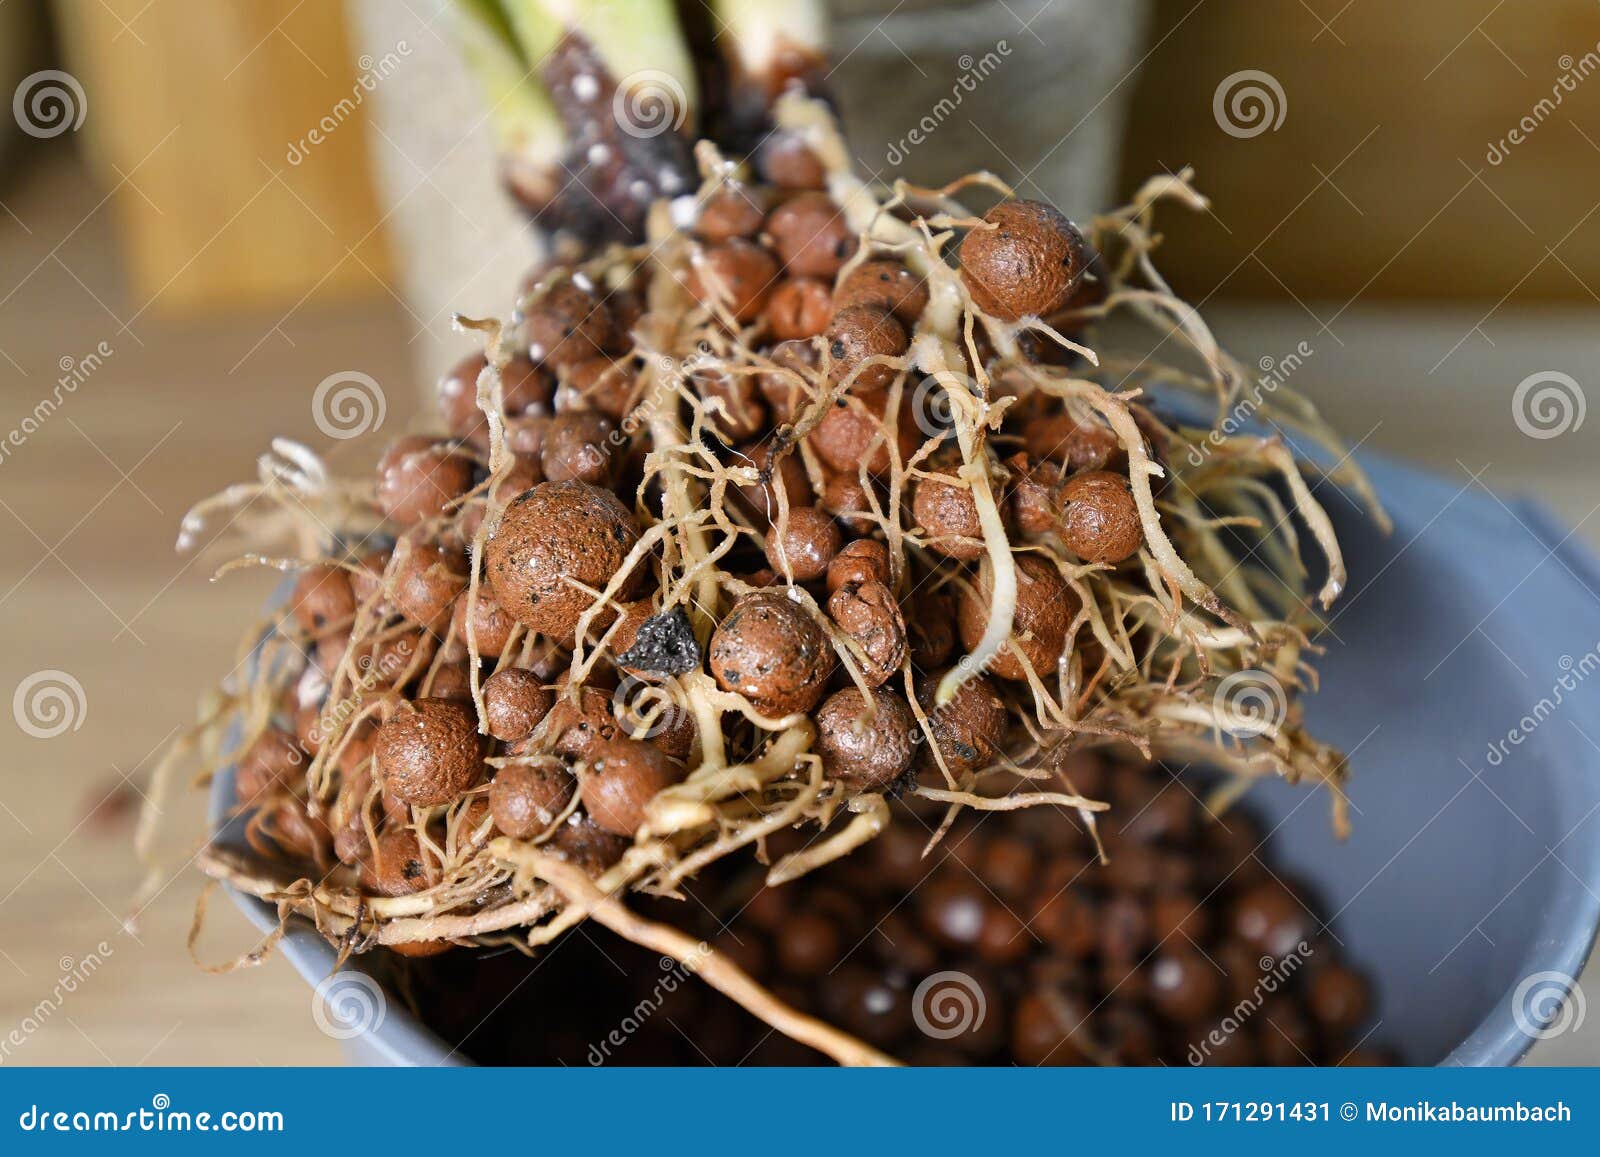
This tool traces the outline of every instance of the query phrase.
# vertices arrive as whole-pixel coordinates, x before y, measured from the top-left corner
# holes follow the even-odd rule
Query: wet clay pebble
[[[1055,462],[1073,473],[1089,470],[1116,469],[1126,467],[1126,455],[1115,433],[1101,421],[1090,419],[1080,421],[1064,413],[1057,413],[1035,419],[1023,427],[1023,436],[1026,452],[1032,460]]]
[[[682,780],[685,774],[683,767],[655,745],[631,739],[618,739],[599,745],[593,753],[588,773],[582,777],[579,792],[586,812],[601,829],[621,836],[633,836],[646,822],[646,805],[660,791]]]
[[[606,304],[570,280],[563,280],[552,285],[526,309],[524,325],[528,354],[533,361],[564,367],[611,351],[619,336]]]
[[[907,656],[906,631],[903,616],[892,592],[883,583],[873,582],[849,583],[832,593],[827,604],[828,613],[844,634],[860,646],[856,658],[864,678],[871,686],[879,686],[900,670]]]
[[[1055,463],[1047,461],[1031,462],[1026,454],[1018,453],[1007,460],[1006,465],[1011,469],[1009,505],[1012,520],[1020,531],[1027,534],[1042,534],[1057,528],[1061,519],[1058,494],[1062,474]]]
[[[597,590],[605,588],[639,539],[635,519],[612,493],[579,481],[543,482],[508,505],[486,548],[486,573],[498,603],[526,626],[570,647],[580,617],[592,606],[592,595],[570,584],[568,579]]]
[[[1005,736],[1008,718],[1006,707],[994,683],[987,676],[975,675],[964,680],[948,702],[936,706],[937,689],[946,673],[942,671],[921,676],[916,683],[918,700],[932,728],[935,742],[947,768],[956,776],[987,766],[999,755]],[[937,767],[931,748],[921,755],[924,766]]]
[[[623,736],[623,731],[612,711],[612,695],[593,686],[581,686],[575,695],[565,686],[558,686],[555,699],[541,727],[534,737],[542,748],[572,759],[580,759],[590,763],[601,745]]]
[[[558,415],[547,423],[540,453],[540,462],[544,479],[553,482],[576,481],[603,486],[611,472],[614,457],[613,424],[605,415],[594,411],[572,410]]]
[[[389,827],[378,834],[376,845],[362,861],[360,871],[361,884],[365,890],[384,896],[400,896],[420,891],[429,886],[423,852],[416,834],[408,827]]]
[[[488,363],[481,353],[463,358],[441,378],[436,391],[440,415],[452,436],[466,441],[482,450],[487,450],[489,431],[488,419],[477,403],[477,385],[479,376]],[[554,387],[550,373],[523,355],[512,356],[500,373],[504,412],[508,415],[543,415],[548,413]]]
[[[302,779],[310,761],[307,754],[287,731],[276,727],[268,727],[251,744],[239,758],[235,770],[235,792],[239,802],[252,802],[270,793],[291,791]]]
[[[628,673],[643,677],[680,675],[700,668],[702,656],[689,619],[682,606],[658,613],[647,599],[628,605],[612,638],[612,647],[619,665]]]
[[[410,526],[442,514],[462,497],[473,485],[474,465],[471,459],[425,437],[407,436],[389,445],[378,465],[376,496],[378,506],[389,519],[403,526]]]
[[[776,939],[776,957],[779,967],[787,974],[798,977],[820,976],[836,964],[844,948],[836,921],[822,914],[801,912],[790,917],[779,928]]]
[[[562,370],[560,384],[555,393],[555,404],[559,411],[595,411],[614,421],[621,420],[628,411],[634,394],[637,379],[632,361],[607,357],[593,357],[573,363]]]
[[[629,845],[627,839],[606,831],[586,817],[575,815],[557,829],[544,846],[592,876],[599,876],[622,858]]]
[[[728,310],[737,322],[746,323],[759,317],[779,276],[779,263],[764,248],[744,238],[734,238],[724,242],[703,246],[694,256],[687,279],[689,290],[701,304],[718,305]]]
[[[856,791],[882,791],[891,788],[910,767],[915,753],[912,736],[917,724],[909,707],[900,696],[881,687],[874,695],[875,704],[870,704],[860,689],[852,685],[833,694],[818,709],[815,719],[817,730],[816,751],[822,757],[825,775]]]
[[[1018,1002],[1012,1016],[1010,1045],[1013,1059],[1019,1064],[1031,1066],[1067,1066],[1085,1064],[1089,1059],[1077,1041],[1075,1034],[1084,1031],[1089,1018],[1089,1011],[1059,998],[1054,1000],[1042,994],[1027,994]]]
[[[767,214],[761,203],[762,195],[748,186],[733,180],[723,184],[705,200],[696,219],[695,232],[704,240],[715,242],[754,236],[760,229]]]
[[[508,742],[520,740],[531,734],[548,713],[554,701],[554,694],[544,687],[536,674],[523,668],[509,667],[485,679],[482,686],[487,730],[494,738]]]
[[[324,564],[315,564],[301,570],[295,581],[291,603],[296,620],[304,631],[312,635],[320,634],[327,627],[350,623],[356,610],[356,600],[349,576],[342,568]]]
[[[778,592],[760,592],[742,597],[718,626],[709,645],[709,667],[720,688],[745,695],[762,714],[778,716],[811,710],[821,698],[834,664],[834,651],[822,629],[801,606]]]
[[[515,839],[530,839],[547,829],[571,802],[577,785],[570,771],[553,758],[530,765],[512,764],[502,768],[490,784],[488,800],[495,827],[501,832]]]
[[[857,539],[845,545],[829,565],[826,582],[830,595],[849,583],[877,583],[888,585],[891,576],[888,551],[883,543],[870,539]]]
[[[501,608],[486,585],[480,585],[474,602],[464,590],[456,599],[451,611],[452,630],[456,638],[464,645],[470,638],[480,657],[499,658],[507,647],[516,624],[516,620]]]
[[[779,189],[794,190],[820,190],[826,182],[826,171],[817,155],[807,146],[799,133],[788,130],[777,130],[764,139],[757,153],[757,166],[762,178]]]
[[[1047,316],[1064,306],[1083,273],[1086,264],[1085,243],[1077,228],[1055,208],[1036,201],[1012,200],[997,205],[984,215],[985,225],[971,228],[959,248],[961,275],[977,307],[1003,320],[1015,321],[1025,316]]]
[[[1310,978],[1307,989],[1307,1005],[1312,1016],[1321,1024],[1336,1032],[1348,1032],[1356,1028],[1366,1019],[1371,1007],[1370,992],[1365,980],[1352,969],[1336,962],[1319,968]]]
[[[1080,601],[1051,562],[1037,555],[1015,554],[1018,593],[1011,637],[993,660],[989,670],[998,677],[1014,681],[1026,681],[1026,673],[1018,653],[1032,666],[1036,674],[1047,682],[1054,678],[1056,667],[1065,650],[1068,628],[1077,612]],[[958,627],[962,643],[970,651],[981,639],[987,620],[992,573],[986,560],[977,577],[961,595],[958,612]]]
[[[397,546],[387,580],[391,600],[398,612],[418,625],[441,634],[451,615],[453,603],[465,591],[467,583],[464,560],[460,556],[424,542],[403,538]]]
[[[913,488],[912,511],[916,525],[924,532],[924,540],[928,548],[946,557],[963,561],[975,560],[985,553],[983,534],[976,503],[970,488],[964,484],[930,476],[917,478]]]
[[[802,192],[779,204],[768,216],[765,227],[773,247],[790,275],[832,279],[855,251],[857,240],[844,217],[843,210],[823,192]]]
[[[1126,478],[1110,471],[1092,471],[1071,476],[1062,486],[1059,496],[1061,507],[1061,536],[1068,548],[1087,562],[1115,565],[1134,555],[1143,543],[1143,532],[1134,498]]]
[[[918,918],[925,931],[949,949],[968,949],[977,943],[982,932],[985,918],[994,902],[986,889],[976,878],[968,875],[939,874],[914,893]]]
[[[847,531],[858,534],[869,534],[876,524],[873,505],[868,489],[855,474],[840,472],[829,472],[826,477],[823,491],[818,500],[818,505],[834,516]]]
[[[956,643],[955,619],[956,609],[953,600],[943,593],[936,591],[912,594],[907,614],[908,640],[913,661],[919,668],[930,669],[946,662],[954,651]]]
[[[776,573],[792,576],[793,581],[802,583],[823,577],[842,545],[842,534],[836,522],[824,511],[813,505],[789,509],[786,520],[773,526],[766,538],[765,554],[769,565]]]
[[[459,662],[442,664],[433,671],[430,679],[418,680],[419,693],[430,698],[443,699],[470,703],[472,699],[469,662],[463,660]]]
[[[417,807],[435,806],[451,802],[476,783],[484,769],[482,749],[475,713],[470,704],[438,699],[421,699],[403,706],[379,728],[374,749],[376,768],[386,791],[403,802]]]
[[[768,299],[764,314],[771,337],[781,340],[801,340],[822,333],[828,326],[834,311],[832,294],[826,282],[812,277],[792,277],[779,284]]]
[[[909,349],[909,338],[905,329],[891,314],[875,307],[862,305],[845,308],[836,313],[827,327],[826,335],[834,380],[842,382],[849,379],[853,390],[859,392],[881,389],[894,381],[897,371],[891,364],[864,365],[869,359],[880,358],[899,359]]]
[[[929,305],[930,296],[925,283],[900,262],[890,259],[868,260],[845,273],[833,295],[833,308],[840,310],[856,306],[869,306],[892,313],[909,332]]]
[[[891,438],[903,464],[921,446],[922,438],[915,422],[909,420],[905,412],[906,400],[902,397],[896,420],[890,422],[886,416],[890,399],[888,391],[871,391],[836,400],[807,440],[823,463],[834,472],[855,477],[863,461],[869,474],[886,475],[891,467]]]

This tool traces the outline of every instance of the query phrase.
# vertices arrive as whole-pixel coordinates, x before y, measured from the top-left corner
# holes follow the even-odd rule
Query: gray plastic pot
[[[1308,714],[1315,732],[1353,753],[1353,837],[1341,845],[1329,832],[1326,795],[1276,782],[1259,785],[1249,798],[1276,825],[1270,854],[1317,889],[1349,954],[1375,979],[1382,1040],[1399,1046],[1410,1064],[1511,1065],[1526,1052],[1587,958],[1600,918],[1600,753],[1580,732],[1600,715],[1600,647],[1600,565],[1533,504],[1503,505],[1485,493],[1380,460],[1364,461],[1397,525],[1387,539],[1339,496],[1327,498],[1348,555],[1351,584],[1336,611]],[[468,1064],[390,999],[382,1023],[343,1042],[355,1064]],[[291,929],[281,948],[308,981],[321,982],[333,967],[334,952],[305,924]],[[211,800],[212,822],[220,825],[232,799],[232,773],[217,777]],[[235,893],[235,903],[263,930],[277,925],[271,907]],[[220,837],[237,840],[237,822]]]

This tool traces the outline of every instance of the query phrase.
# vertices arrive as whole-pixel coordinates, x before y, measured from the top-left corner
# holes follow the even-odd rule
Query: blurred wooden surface
[[[342,3],[263,0],[58,0],[55,10],[68,67],[83,85],[89,106],[81,132],[102,190],[130,188],[138,195],[118,198],[115,207],[133,297],[140,312],[294,303],[308,296],[380,292],[388,267],[369,170],[363,65],[348,49]],[[307,137],[326,117],[334,126],[318,144]]]
[[[1392,297],[1564,300],[1592,304],[1600,294],[1600,9],[1590,0],[1499,3],[1494,0],[1409,0],[1405,3],[1262,0],[1160,0],[1149,54],[1139,80],[1123,177],[1126,190],[1150,174],[1194,164],[1201,189],[1213,198],[1215,216],[1179,223],[1170,215],[1163,265],[1185,292],[1337,299]],[[1287,104],[1281,128],[1245,139],[1226,134],[1213,116],[1213,97],[1225,77],[1252,68],[1277,79]],[[1543,121],[1496,166],[1488,151],[1530,115]],[[1562,76],[1587,73],[1562,91]],[[1541,98],[1555,107],[1535,112]]]

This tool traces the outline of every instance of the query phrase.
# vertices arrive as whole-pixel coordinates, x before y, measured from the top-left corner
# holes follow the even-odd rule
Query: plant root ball
[[[855,251],[857,240],[844,217],[843,210],[827,194],[820,192],[803,192],[778,205],[768,216],[766,229],[772,244],[790,275],[832,279]]]
[[[689,291],[702,305],[721,304],[742,324],[758,318],[780,273],[778,261],[762,247],[744,238],[735,238],[727,241],[703,247],[695,256],[687,278]]]
[[[1060,491],[1062,539],[1069,549],[1087,562],[1115,565],[1136,554],[1143,542],[1143,530],[1128,480],[1122,475],[1108,471],[1093,471],[1072,476],[1065,482]]]
[[[1050,561],[1035,554],[1014,555],[1018,589],[1012,634],[991,662],[992,674],[1008,680],[1024,682],[1028,679],[1019,653],[1041,679],[1049,682],[1066,648],[1067,632],[1080,606],[1079,598]],[[973,582],[962,592],[957,615],[960,639],[969,652],[978,645],[986,627],[993,576],[987,559]]]
[[[579,481],[543,482],[508,504],[485,552],[487,576],[499,605],[528,627],[571,647],[580,617],[593,605],[593,597],[568,580],[599,590],[611,581],[640,537],[635,520],[613,493]]]
[[[483,771],[482,744],[471,704],[441,699],[421,699],[403,706],[379,728],[374,748],[376,766],[386,791],[400,801],[415,806],[427,807],[450,803],[475,784]]]
[[[515,839],[530,839],[549,827],[571,802],[577,785],[571,772],[557,760],[549,759],[532,765],[514,764],[502,768],[491,783],[489,791],[489,806],[496,829]]]
[[[903,698],[894,692],[881,689],[875,693],[875,713],[859,688],[852,686],[832,694],[816,712],[817,748],[827,775],[855,791],[884,791],[892,787],[911,767],[915,753],[913,736],[917,729],[915,717]]]
[[[983,533],[976,502],[970,488],[952,481],[947,482],[935,477],[921,477],[916,480],[913,490],[912,509],[915,524],[925,532],[925,543],[929,549],[946,557],[962,561],[973,561],[985,553]]]
[[[549,287],[527,310],[524,326],[530,360],[562,367],[605,354],[611,350],[618,337],[613,320],[605,304],[573,282],[564,280]]]
[[[953,697],[942,706],[935,705],[937,689],[946,672],[941,671],[918,678],[916,689],[918,701],[927,716],[935,742],[948,770],[958,776],[984,767],[993,762],[1005,738],[1008,719],[1006,706],[995,685],[986,675],[975,675],[962,682]],[[938,768],[931,746],[923,753],[922,764],[928,768]]]
[[[242,803],[250,803],[267,794],[291,791],[299,781],[310,761],[306,753],[287,731],[276,727],[268,727],[239,758],[235,770],[235,797]]]
[[[579,795],[589,816],[602,830],[618,835],[632,837],[645,824],[646,806],[658,792],[681,781],[685,774],[683,767],[656,746],[633,739],[616,739],[599,745],[595,750],[588,774],[582,778]]]
[[[307,634],[314,635],[331,626],[351,622],[356,609],[356,599],[348,574],[340,567],[324,564],[306,566],[297,576],[293,590],[292,605],[296,620]]]
[[[387,518],[403,526],[411,526],[442,514],[470,490],[473,483],[474,465],[470,458],[423,436],[406,436],[388,446],[378,465],[376,495],[377,504]]]
[[[1075,225],[1053,207],[1037,201],[1013,200],[997,205],[984,215],[985,226],[971,228],[959,249],[962,278],[978,308],[1002,320],[1016,321],[1026,316],[1047,316],[1063,307],[1082,276],[1086,264],[1085,241]]]
[[[833,295],[833,304],[836,311],[858,306],[872,307],[891,313],[909,332],[929,305],[930,297],[926,284],[899,261],[888,259],[867,260],[843,276]]]
[[[893,381],[897,371],[890,365],[878,364],[858,370],[869,358],[880,357],[899,358],[909,349],[909,337],[905,328],[892,315],[874,306],[859,305],[840,309],[826,329],[835,380],[842,381],[855,372],[852,388],[861,391],[881,389]]]
[[[766,537],[765,553],[769,566],[778,574],[792,574],[794,582],[805,583],[824,576],[842,545],[842,535],[837,524],[826,512],[815,506],[804,506],[790,509],[781,530],[776,523]]]
[[[836,658],[827,636],[800,605],[779,592],[760,592],[742,597],[714,631],[709,648],[710,671],[721,689],[742,694],[762,713],[773,717],[808,711],[820,700]]]
[[[451,616],[453,602],[466,590],[467,579],[461,559],[421,540],[403,537],[396,549],[393,563],[389,573],[389,592],[396,609],[410,621],[440,634]]]
[[[902,613],[891,591],[882,583],[870,581],[862,583],[851,582],[839,588],[828,600],[827,610],[840,629],[861,647],[859,661],[865,681],[875,687],[884,683],[903,666],[907,652],[906,630]]]
[[[513,667],[497,672],[482,684],[485,712],[485,722],[490,735],[505,742],[514,742],[530,735],[550,711],[554,701],[553,693],[544,687],[536,674],[526,669]]]

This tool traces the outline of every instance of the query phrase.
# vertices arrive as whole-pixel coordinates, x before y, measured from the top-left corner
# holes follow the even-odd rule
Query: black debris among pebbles
[[[634,644],[618,657],[619,664],[625,667],[665,675],[679,675],[701,668],[702,654],[689,620],[681,607],[675,607],[650,617],[639,627]]]

